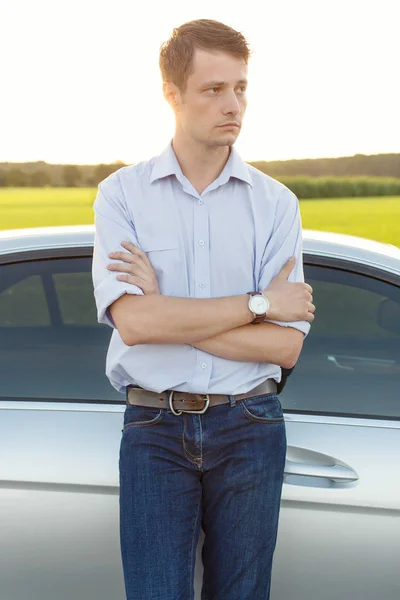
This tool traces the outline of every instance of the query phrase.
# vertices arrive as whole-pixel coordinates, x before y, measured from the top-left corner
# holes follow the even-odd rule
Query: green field
[[[300,204],[303,226],[304,228],[346,233],[393,244],[400,247],[400,197],[390,197],[347,198],[315,200],[302,200]],[[10,229],[51,225],[93,224],[93,204],[98,188],[0,188],[0,229]]]

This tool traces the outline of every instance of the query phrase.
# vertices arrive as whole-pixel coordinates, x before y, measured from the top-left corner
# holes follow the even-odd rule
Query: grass
[[[301,200],[300,205],[303,227],[309,229],[323,230],[351,234],[393,244],[400,247],[400,197],[381,197]],[[93,224],[93,204],[98,188],[89,188],[0,188],[0,229],[10,229],[51,225]]]
[[[94,220],[93,205],[98,188],[6,188],[0,188],[0,229],[11,229],[31,227],[41,227],[49,225],[67,225],[92,224]]]
[[[300,200],[300,206],[303,228],[312,229],[350,234],[400,246],[400,197],[375,197],[315,200]]]

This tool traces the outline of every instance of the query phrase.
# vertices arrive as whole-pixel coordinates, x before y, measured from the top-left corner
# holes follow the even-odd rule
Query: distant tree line
[[[400,179],[400,154],[363,155],[359,154],[349,157],[312,159],[300,159],[281,161],[256,161],[248,163],[282,182],[285,178],[301,177],[318,178],[326,177],[337,178],[358,177],[395,178]],[[122,161],[116,161],[110,164],[86,165],[66,165],[52,164],[42,161],[27,163],[0,163],[0,187],[42,187],[46,186],[57,187],[92,187],[96,185],[111,173],[127,165]]]
[[[355,176],[343,177],[307,177],[303,176],[293,177],[280,176],[276,178],[293,191],[297,198],[302,199],[342,198],[355,197],[396,196],[400,196],[400,178],[374,177],[359,177]]]
[[[33,163],[0,163],[0,187],[90,187],[97,186],[99,182],[115,171],[126,165],[121,161],[117,161],[111,164],[85,165],[64,165],[50,164],[43,161]]]
[[[282,161],[257,161],[250,163],[255,167],[275,178],[294,176],[323,177],[329,176],[336,177],[370,176],[371,177],[387,177],[400,178],[400,153],[395,154],[387,154],[367,155],[359,154],[349,157],[306,159],[297,159]]]

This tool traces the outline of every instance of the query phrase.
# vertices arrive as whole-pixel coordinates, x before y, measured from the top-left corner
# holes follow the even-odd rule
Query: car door
[[[305,256],[305,277],[314,289],[316,318],[304,344],[302,354],[280,398],[285,412],[288,445],[277,546],[274,559],[271,600],[349,599],[354,600],[397,600],[400,596],[399,556],[400,546],[400,277],[378,269],[343,260]]]
[[[119,502],[118,457],[125,398],[111,387],[104,373],[106,351],[112,331],[108,326],[97,324],[91,277],[91,249],[60,249],[22,253],[0,258],[0,527],[1,600],[121,600],[125,597],[119,545]]]

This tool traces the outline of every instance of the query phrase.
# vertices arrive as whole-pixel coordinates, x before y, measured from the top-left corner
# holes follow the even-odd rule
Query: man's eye
[[[209,88],[209,92],[210,90],[213,94],[217,94],[220,90],[220,88],[214,87],[213,88]]]

